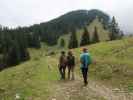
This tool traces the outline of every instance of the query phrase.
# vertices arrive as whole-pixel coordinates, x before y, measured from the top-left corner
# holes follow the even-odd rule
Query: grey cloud
[[[13,27],[20,26],[31,25],[35,23],[38,23],[50,20],[63,14],[67,12],[72,10],[83,9],[93,9],[93,8],[102,10],[108,13],[112,16],[114,15],[118,21],[121,27],[124,31],[132,31],[133,33],[133,23],[132,25],[133,19],[133,1],[131,0],[0,0],[0,24],[7,26]]]

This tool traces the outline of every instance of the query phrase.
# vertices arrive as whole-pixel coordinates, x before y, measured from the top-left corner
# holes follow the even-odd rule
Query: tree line
[[[30,59],[30,54],[29,56],[28,48],[40,48],[40,42],[38,34],[37,34],[34,32],[26,33],[26,31],[19,27],[15,29],[9,29],[8,27],[4,27],[0,26],[0,70],[1,70],[10,66],[14,66],[20,63]]]
[[[80,42],[80,46],[83,46],[93,44],[99,42],[100,42],[99,35],[98,34],[97,27],[95,27],[92,39],[90,37],[90,33],[89,33],[87,28],[85,27],[84,26],[84,31],[81,37]],[[76,33],[76,31],[73,31],[70,36],[70,39],[68,44],[68,48],[70,49],[77,48],[79,45]],[[61,42],[62,42],[62,41],[61,40]]]
[[[92,44],[100,42],[99,34],[98,32],[98,28],[96,27],[94,27],[94,30],[92,38],[90,38],[90,34],[87,28],[88,27],[84,27],[84,31],[81,37],[80,42],[80,46],[83,46]],[[120,39],[124,36],[123,32],[121,31],[119,27],[117,21],[116,23],[115,17],[113,17],[108,27],[109,27],[109,33],[110,31],[109,35],[109,39],[110,41]],[[76,48],[79,46],[78,43],[77,35],[76,34],[76,30],[73,30],[71,33],[69,41],[68,46],[69,49]],[[60,44],[62,44],[61,47],[64,47],[65,45],[65,40],[61,39]]]
[[[75,11],[72,11],[65,14],[59,17],[47,22],[33,25],[29,27],[25,28],[22,29],[28,31],[33,31],[33,30],[37,31],[35,33],[39,34],[40,36],[41,41],[46,43],[51,46],[56,45],[58,40],[60,36],[67,34],[71,32],[75,29],[75,30],[79,29],[83,29],[84,27],[88,25],[89,26],[96,17],[97,15],[99,19],[103,19],[103,21],[102,22],[105,27],[106,28],[107,28],[109,20],[110,20],[110,17],[105,13],[101,11],[97,10],[79,10]]]
[[[22,62],[30,59],[30,54],[29,56],[28,48],[35,48],[37,49],[41,47],[41,42],[44,42],[48,44],[48,45],[55,44],[56,44],[58,38],[62,35],[63,35],[62,31],[60,30],[68,30],[63,32],[71,32],[68,48],[74,48],[78,47],[78,42],[76,34],[76,31],[77,27],[69,27],[69,31],[67,28],[65,29],[65,24],[63,24],[63,29],[58,28],[58,31],[61,31],[57,34],[49,33],[49,31],[46,32],[46,30],[53,30],[54,32],[54,28],[51,27],[51,28],[47,26],[47,27],[44,28],[44,26],[40,24],[40,26],[36,25],[35,25],[28,27],[18,27],[14,29],[13,29],[6,27],[0,26],[0,69],[6,68],[7,67],[16,65]],[[80,23],[79,25],[84,26],[84,31],[84,32],[81,39],[80,46],[88,45],[94,43],[96,43],[100,41],[97,27],[95,27],[93,37],[90,41],[90,35],[86,27],[85,26],[87,26],[87,24]],[[112,21],[111,21],[109,26],[105,26],[108,27],[109,27],[111,35],[110,33],[110,40],[112,40],[119,39],[122,35],[121,33],[120,35],[120,30],[116,21],[114,17],[113,17]],[[65,42],[62,38],[61,46],[63,47],[65,43]],[[93,16],[97,14],[94,14],[98,12],[94,11],[92,12],[94,13],[93,15],[91,11],[91,13]],[[51,22],[47,24],[58,24],[51,21]],[[73,16],[72,20],[73,19],[75,18],[75,14],[74,17],[72,12],[70,15]],[[60,18],[64,18],[68,17],[68,15],[66,15]],[[79,13],[79,15],[78,20],[75,20],[80,22],[79,18],[81,17]],[[108,17],[104,15],[106,20],[108,20]],[[86,14],[81,11],[80,13],[83,13],[83,15]],[[76,22],[75,24],[72,25],[76,25]],[[85,18],[84,16],[83,20]],[[67,22],[67,20],[64,21]],[[69,26],[68,24],[67,27]],[[77,13],[76,11],[75,13]],[[100,12],[99,14],[101,14]],[[70,17],[69,18],[70,20]],[[61,22],[60,23],[61,25]]]

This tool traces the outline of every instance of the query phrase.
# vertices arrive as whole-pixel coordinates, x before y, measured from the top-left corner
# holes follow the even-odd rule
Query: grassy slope
[[[52,87],[54,83],[58,80],[57,59],[58,55],[47,57],[45,55],[46,53],[43,47],[42,49],[38,50],[34,50],[32,49],[30,50],[32,59],[29,61],[15,67],[7,69],[1,72],[0,73],[0,98],[6,98],[3,100],[14,100],[16,94],[20,94],[21,98],[27,98],[24,100],[31,98],[31,100],[46,100],[50,93],[51,94],[54,89]],[[132,60],[133,56],[133,38],[128,38],[130,39],[125,39],[106,43],[104,42],[98,44],[92,45],[87,47],[91,53],[91,54],[93,58],[96,62],[96,64],[93,64],[90,68],[90,74],[91,78],[99,81],[102,82],[107,85],[112,86],[118,87],[123,86],[126,88],[128,87],[129,90],[132,90],[133,81],[132,76],[133,78],[133,64]],[[81,52],[81,48],[79,48],[74,50],[74,54],[76,55],[77,59],[77,66],[80,66],[79,65],[79,55]],[[77,67],[77,71],[79,71],[79,68]]]
[[[90,76],[94,79],[100,80],[108,85],[113,86],[119,87],[121,86],[126,88],[127,89],[131,89],[130,86],[132,87],[133,85],[133,78],[132,80],[133,74],[133,61],[132,63],[133,55],[133,38],[129,38],[131,39],[126,39],[115,41],[110,42],[106,43],[105,42],[93,45],[88,47],[89,51],[90,51],[94,61],[97,63],[95,64],[93,64],[90,68]],[[76,49],[76,54],[79,56],[81,50],[80,49]]]
[[[2,98],[5,100],[14,100],[16,94],[19,94],[21,97],[21,99],[25,98],[27,98],[23,100],[30,100],[31,97],[31,100],[45,100],[50,92],[48,86],[53,85],[51,85],[52,81],[57,80],[57,71],[56,67],[52,67],[54,68],[54,70],[50,70],[50,69],[48,66],[48,59],[51,59],[53,64],[56,63],[52,58],[49,58],[45,57],[45,51],[41,50],[29,50],[31,51],[31,55],[32,59],[29,61],[15,67],[7,69],[1,72],[0,73],[0,98]]]
[[[104,29],[102,23],[100,22],[99,21],[97,18],[88,26],[87,27],[90,34],[91,39],[92,38],[95,26],[96,27],[97,27],[100,40],[103,41],[109,40],[109,35],[108,37],[109,31]],[[68,46],[68,41],[70,37],[70,34],[66,35],[64,35],[60,37],[58,41],[58,46],[60,44],[60,40],[63,38],[64,39],[66,44],[66,49]],[[81,34],[82,36],[83,30],[84,29],[79,29],[81,30],[77,30],[77,38],[80,45]]]

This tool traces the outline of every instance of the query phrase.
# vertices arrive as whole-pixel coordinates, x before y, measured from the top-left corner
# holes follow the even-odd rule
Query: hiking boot
[[[84,86],[87,86],[88,84],[88,82],[86,82],[85,81]]]
[[[74,76],[72,79],[71,77],[71,80],[75,80]]]

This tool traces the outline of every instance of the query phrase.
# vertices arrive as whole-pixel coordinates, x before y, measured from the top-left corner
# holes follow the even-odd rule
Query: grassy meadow
[[[52,85],[50,84],[52,83],[56,80],[58,80],[57,69],[55,59],[54,59],[51,57],[45,57],[45,51],[43,50],[38,50],[30,49],[31,56],[31,60],[27,62],[20,64],[22,65],[15,66],[11,68],[5,70],[1,72],[0,73],[0,98],[3,98],[0,100],[15,100],[16,95],[19,95],[21,98],[18,100],[46,100],[50,91],[49,92],[49,87],[51,88]],[[50,68],[47,66],[53,66],[53,68],[51,71]],[[51,59],[50,61],[50,65],[49,63],[49,59]]]
[[[88,49],[90,52],[94,61],[94,65],[93,63],[91,67],[90,65],[90,75],[93,79],[97,79],[105,83],[106,84],[113,86],[119,87],[122,86],[126,86],[124,87],[128,88],[128,86],[133,85],[133,79],[132,81],[133,73],[133,64],[132,60],[133,56],[133,38],[130,38],[126,39],[109,42],[101,42],[101,43],[89,46],[88,45]],[[76,49],[76,54],[79,56],[81,49]]]
[[[15,100],[16,96],[18,95],[20,96],[19,100],[47,100],[47,99],[54,91],[54,84],[58,83],[59,78],[58,69],[57,63],[58,65],[58,59],[60,50],[59,50],[55,47],[43,47],[40,49],[29,49],[31,58],[31,60],[14,67],[6,69],[0,72],[0,100]],[[108,86],[113,87],[123,88],[129,91],[133,92],[133,59],[133,38],[127,38],[125,39],[108,42],[103,42],[96,44],[88,46],[87,47],[93,59],[93,64],[90,66],[89,75],[92,80],[95,80],[103,84]],[[81,52],[82,48],[81,46],[81,48],[73,49],[74,54],[76,57],[76,63],[77,61],[76,70],[78,76],[79,74],[79,56]],[[55,53],[56,54],[50,56],[46,56],[49,51],[54,51]]]

